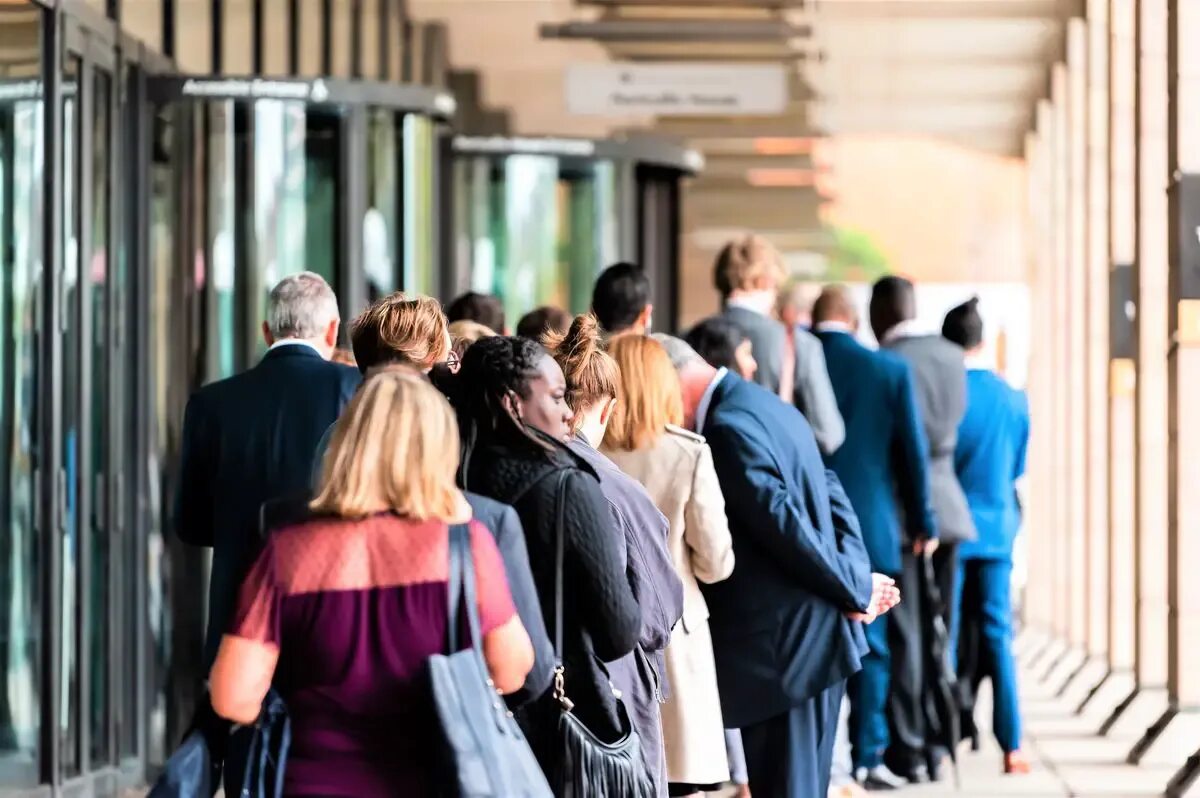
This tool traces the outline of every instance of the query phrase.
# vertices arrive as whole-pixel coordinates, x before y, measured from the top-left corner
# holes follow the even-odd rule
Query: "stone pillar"
[[[1200,572],[1200,358],[1200,46],[1200,3],[1195,0],[1169,0],[1168,102],[1169,244],[1170,345],[1167,356],[1170,451],[1168,526],[1169,577],[1168,686],[1173,705],[1184,712],[1200,711],[1200,615],[1192,589]],[[1200,727],[1192,746],[1200,745]]]
[[[1056,323],[1051,341],[1054,348],[1054,400],[1052,473],[1055,492],[1054,523],[1049,532],[1054,538],[1055,579],[1054,584],[1055,631],[1061,640],[1070,641],[1072,637],[1071,580],[1070,487],[1071,451],[1069,382],[1066,378],[1070,358],[1069,313],[1070,230],[1069,217],[1069,146],[1067,104],[1068,75],[1066,64],[1058,63],[1052,67],[1051,84],[1052,139],[1050,162],[1053,173],[1053,207],[1051,218],[1053,289],[1053,309],[1051,317]]]
[[[1083,652],[1087,641],[1088,520],[1087,513],[1087,427],[1086,406],[1087,224],[1088,199],[1087,194],[1087,26],[1081,18],[1069,20],[1067,34],[1067,104],[1066,108],[1068,171],[1066,280],[1065,313],[1060,317],[1067,328],[1066,367],[1063,373],[1067,406],[1067,527],[1069,565],[1067,589],[1070,603],[1068,640],[1074,650]]]
[[[1105,676],[1109,643],[1107,602],[1109,548],[1108,525],[1108,465],[1110,457],[1108,442],[1108,379],[1109,375],[1108,328],[1109,295],[1108,204],[1108,71],[1109,49],[1108,0],[1087,0],[1087,117],[1087,257],[1085,266],[1086,302],[1086,338],[1084,347],[1086,378],[1086,470],[1088,575],[1087,582],[1087,653],[1097,668],[1086,687],[1092,687]]]
[[[1137,0],[1137,72],[1136,105],[1137,116],[1135,301],[1137,319],[1136,442],[1137,464],[1137,578],[1136,671],[1141,691],[1164,689],[1167,681],[1167,544],[1168,508],[1166,488],[1168,483],[1167,392],[1168,305],[1167,298],[1167,161],[1166,0]]]
[[[1111,0],[1109,19],[1111,49],[1109,66],[1110,132],[1109,173],[1109,237],[1111,281],[1109,410],[1109,569],[1107,605],[1109,620],[1109,667],[1115,674],[1133,673],[1135,658],[1134,618],[1136,613],[1134,532],[1136,520],[1135,393],[1136,382],[1132,271],[1136,254],[1135,191],[1136,128],[1135,103],[1136,71],[1135,30],[1136,0]]]

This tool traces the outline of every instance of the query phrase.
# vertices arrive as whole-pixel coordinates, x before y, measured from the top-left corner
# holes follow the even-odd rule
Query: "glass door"
[[[43,224],[44,116],[40,75],[41,11],[34,5],[17,3],[0,8],[0,22],[5,28],[5,55],[15,49],[25,55],[23,59],[6,58],[0,65],[0,789],[34,787],[39,781],[39,739],[44,690],[42,671],[44,617],[39,578],[43,564],[38,510],[44,454],[41,443],[43,369],[38,344],[44,332],[40,300],[43,288]]]
[[[61,385],[58,547],[58,596],[62,614],[58,643],[57,716],[51,720],[56,730],[58,777],[64,785],[80,779],[101,795],[116,793],[123,750],[121,735],[138,720],[127,713],[137,673],[135,654],[125,643],[137,636],[138,620],[119,587],[130,567],[123,542],[130,528],[126,511],[124,473],[132,430],[126,398],[132,375],[126,308],[132,289],[118,222],[123,207],[118,190],[123,159],[121,104],[125,87],[110,32],[90,30],[64,16],[61,75],[62,260],[57,282],[61,305],[57,373]]]

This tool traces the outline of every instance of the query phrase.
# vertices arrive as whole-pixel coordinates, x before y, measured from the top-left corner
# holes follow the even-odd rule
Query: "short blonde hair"
[[[656,340],[648,336],[629,335],[616,338],[610,342],[609,353],[616,362],[621,375],[617,405],[606,431],[604,442],[610,449],[635,450],[651,446],[664,431],[667,424],[683,424],[682,393],[676,370],[666,349]]]
[[[427,370],[436,364],[445,360],[450,350],[448,323],[439,303],[435,299],[425,296],[409,297],[400,291],[375,301],[352,322],[350,336],[354,355],[360,369],[365,375],[369,370],[391,363],[399,363]]]
[[[764,238],[752,234],[728,243],[718,254],[714,267],[714,285],[724,297],[736,290],[750,290],[763,278],[772,278],[778,282],[782,281],[786,274],[782,258],[777,249]]]
[[[382,368],[367,379],[337,423],[324,461],[319,491],[310,506],[315,511],[345,518],[359,518],[387,509],[413,519],[452,519],[458,511],[460,496],[455,481],[459,460],[459,435],[453,413],[446,399],[422,375],[407,367],[395,366]]]
[[[448,328],[452,343],[452,350],[461,357],[468,347],[483,338],[494,337],[498,334],[487,326],[475,321],[463,319],[450,323]]]

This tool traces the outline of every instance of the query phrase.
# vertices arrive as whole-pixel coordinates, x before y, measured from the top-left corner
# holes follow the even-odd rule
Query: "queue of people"
[[[377,300],[348,325],[352,368],[334,359],[341,321],[332,289],[316,274],[292,275],[273,288],[263,329],[268,351],[258,367],[201,389],[188,403],[178,527],[185,542],[214,548],[208,644],[211,708],[230,724],[217,731],[227,794],[241,793],[254,722],[272,686],[286,706],[292,730],[283,783],[284,795],[363,796],[462,794],[445,782],[446,720],[430,694],[426,663],[456,643],[454,536],[469,538],[482,665],[540,767],[548,793],[566,796],[698,796],[734,783],[742,795],[800,798],[900,787],[936,778],[956,742],[933,735],[925,697],[932,681],[960,666],[956,689],[968,714],[980,679],[991,677],[997,692],[995,727],[1009,772],[1023,772],[1007,585],[1019,516],[1013,485],[1023,470],[1028,417],[1023,398],[993,373],[974,368],[983,332],[974,302],[950,312],[941,335],[919,334],[911,283],[891,277],[877,285],[870,316],[881,350],[857,342],[857,312],[844,288],[828,286],[815,301],[808,330],[794,292],[783,294],[782,260],[767,242],[751,236],[723,249],[714,272],[725,308],[680,338],[654,333],[650,282],[635,264],[619,263],[598,276],[590,312],[573,318],[552,307],[533,310],[509,336],[501,303],[494,297],[469,293],[448,304],[399,293]],[[928,657],[931,610],[949,631],[943,669]]]

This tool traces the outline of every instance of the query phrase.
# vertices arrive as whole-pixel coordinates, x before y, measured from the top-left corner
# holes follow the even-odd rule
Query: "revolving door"
[[[264,348],[259,331],[269,290],[281,277],[307,270],[323,275],[337,291],[344,319],[349,319],[371,300],[399,289],[424,294],[438,294],[436,204],[440,122],[455,109],[451,96],[431,88],[330,80],[208,79],[172,76],[152,78],[148,90],[155,105],[155,157],[170,163],[179,236],[175,249],[188,259],[196,290],[205,296],[206,380],[238,371],[256,361]]]

